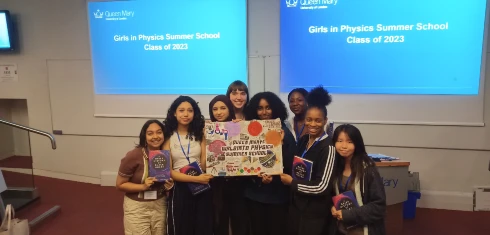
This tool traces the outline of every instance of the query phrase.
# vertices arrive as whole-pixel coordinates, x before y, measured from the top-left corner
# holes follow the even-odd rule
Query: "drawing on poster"
[[[271,175],[276,175],[283,172],[281,129],[282,131],[280,118],[272,120],[262,120],[231,122],[216,122],[206,123],[205,127],[206,145],[206,173],[216,176],[242,176],[257,175],[261,172]]]

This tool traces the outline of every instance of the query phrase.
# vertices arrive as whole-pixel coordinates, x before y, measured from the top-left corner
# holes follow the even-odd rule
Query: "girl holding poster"
[[[382,235],[386,234],[384,220],[386,205],[386,197],[383,183],[374,161],[367,155],[361,133],[354,125],[345,124],[336,128],[333,138],[338,155],[337,154],[338,161],[335,179],[334,189],[337,196],[334,199],[335,204],[331,209],[331,213],[337,220],[333,227],[338,231],[334,234],[358,235]]]
[[[231,224],[231,231],[233,235],[249,235],[249,218],[246,213],[247,209],[245,204],[244,193],[244,182],[249,178],[239,177],[217,177],[212,180],[211,184],[213,195],[214,217],[214,235],[228,235],[230,226]],[[230,99],[224,95],[217,95],[209,104],[209,108],[210,118],[212,122],[221,122],[240,121],[235,119],[234,107]]]
[[[229,86],[227,90],[226,96],[230,99],[234,107],[234,110],[236,118],[241,120],[245,119],[244,114],[244,110],[247,105],[249,101],[249,94],[247,85],[243,82],[239,80],[237,80],[232,83]]]
[[[187,96],[179,96],[171,105],[169,109],[165,121],[166,135],[171,137],[164,143],[164,149],[170,150],[172,171],[171,176],[176,181],[174,188],[170,194],[168,204],[168,235],[213,235],[213,213],[212,196],[209,185],[212,175],[206,174],[201,170],[205,168],[205,160],[206,152],[205,141],[203,132],[204,124],[204,118],[195,100]]]
[[[248,200],[248,204],[252,233],[254,235],[286,235],[289,198],[289,187],[282,184],[279,175],[268,175],[260,174],[259,177],[253,177],[245,190],[245,196]],[[278,96],[271,92],[262,92],[253,96],[245,110],[245,116],[247,120],[257,120],[280,119],[282,123],[282,152],[284,171],[289,172],[291,168],[293,155],[296,150],[296,145],[293,137],[291,133],[284,123],[287,118],[287,110],[285,105]]]
[[[331,101],[331,97],[327,91],[322,87],[317,87],[312,90],[307,97],[308,107],[305,119],[306,127],[309,134],[302,137],[298,143],[298,150],[294,160],[293,171],[284,171],[288,173],[281,174],[281,179],[284,184],[290,185],[292,193],[292,201],[289,208],[289,225],[288,234],[295,235],[314,235],[327,234],[328,227],[333,216],[329,213],[332,205],[332,178],[335,162],[335,147],[331,145],[331,138],[325,131],[325,126],[328,120],[326,107]]]
[[[164,142],[164,126],[159,120],[149,120],[143,126],[139,135],[139,143],[133,150],[129,151],[121,161],[116,181],[116,187],[125,193],[123,206],[124,210],[124,229],[126,235],[141,235],[145,234],[158,235],[164,234],[166,230],[166,222],[167,204],[165,191],[170,190],[174,184],[171,179],[163,183],[159,182],[153,177],[148,177],[149,173],[149,151],[157,150],[161,150]]]

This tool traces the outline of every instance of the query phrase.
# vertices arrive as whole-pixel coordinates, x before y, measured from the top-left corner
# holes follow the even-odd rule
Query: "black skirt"
[[[167,235],[213,235],[213,216],[212,189],[201,193],[197,195],[192,195],[186,183],[180,182],[175,182],[174,189],[170,192],[167,210]]]

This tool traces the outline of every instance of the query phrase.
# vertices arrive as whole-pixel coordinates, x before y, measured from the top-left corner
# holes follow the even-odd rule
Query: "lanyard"
[[[176,133],[178,137],[179,142],[183,153],[187,160],[188,160],[189,164],[190,164],[189,152],[190,150],[190,137],[189,140],[187,154],[185,152],[181,142],[179,133]]]
[[[297,122],[298,121],[294,121],[294,129],[296,133],[296,143],[298,143],[300,137],[302,132],[303,132],[305,125],[305,123],[303,123],[303,125],[300,131],[298,133]]]
[[[323,137],[326,133],[325,131],[324,134],[315,141],[310,148],[306,148],[308,147],[307,145],[301,157],[301,158],[305,158],[304,157],[308,150],[314,147]]]
[[[351,176],[350,174],[347,180],[344,188],[342,189],[341,179],[340,181],[339,179],[339,189],[342,193],[343,192],[347,191],[347,189],[349,182],[351,178]]]

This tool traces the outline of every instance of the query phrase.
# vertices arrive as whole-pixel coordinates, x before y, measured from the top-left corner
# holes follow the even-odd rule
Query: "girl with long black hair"
[[[195,100],[188,96],[179,96],[171,105],[169,109],[165,120],[166,136],[170,136],[164,145],[164,149],[170,150],[172,171],[171,175],[175,182],[174,188],[170,193],[168,205],[168,224],[167,229],[169,235],[213,235],[213,216],[212,193],[209,189],[194,195],[189,188],[187,184],[191,183],[206,184],[212,179],[212,175],[204,173],[197,176],[193,176],[182,173],[178,170],[194,162],[200,163],[201,169],[205,170],[206,145],[203,132],[204,126],[204,118]]]
[[[325,234],[328,230],[332,216],[329,212],[332,205],[332,178],[335,162],[335,147],[332,145],[331,138],[325,131],[325,126],[328,120],[326,106],[331,103],[331,97],[327,91],[322,87],[316,87],[308,95],[307,100],[308,106],[305,119],[306,128],[308,129],[308,135],[304,135],[298,142],[298,150],[296,153],[296,157],[312,162],[311,177],[303,179],[294,179],[290,176],[291,172],[288,172],[281,175],[282,182],[287,185],[291,185],[292,199],[289,209],[289,225],[288,234],[295,235],[316,235]]]
[[[348,124],[338,126],[334,133],[333,138],[336,148],[338,161],[335,179],[334,189],[336,195],[349,191],[353,192],[359,206],[348,210],[336,210],[335,206],[331,208],[332,214],[337,220],[333,227],[337,230],[336,234],[355,235],[382,235],[386,234],[385,229],[384,219],[386,207],[386,197],[383,183],[374,161],[367,154],[361,133],[355,126]],[[347,229],[349,227],[353,228]]]

